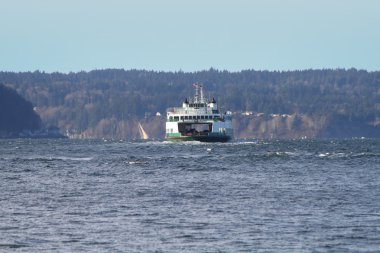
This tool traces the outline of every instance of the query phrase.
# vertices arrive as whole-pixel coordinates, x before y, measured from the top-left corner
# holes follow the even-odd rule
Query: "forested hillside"
[[[18,134],[25,130],[38,130],[41,126],[41,120],[39,116],[33,111],[33,107],[31,103],[27,101],[19,95],[13,90],[5,86],[0,83],[0,137],[11,137],[18,136]]]
[[[163,137],[165,119],[154,116],[158,112],[165,116],[165,108],[180,105],[183,99],[193,95],[192,83],[199,82],[204,84],[205,93],[207,97],[215,96],[224,109],[234,112],[235,137],[279,138],[322,137],[380,136],[380,72],[370,72],[354,69],[286,71],[280,72],[246,70],[239,72],[220,71],[213,69],[193,73],[179,72],[157,72],[153,71],[108,69],[66,74],[58,73],[26,72],[20,73],[0,72],[0,82],[15,89],[37,107],[37,111],[46,124],[58,126],[62,132],[68,133],[75,137],[136,138],[138,131],[136,125],[139,121],[145,124],[147,132],[158,139]],[[243,116],[240,112],[253,112]],[[345,130],[340,133],[339,128],[344,126]]]

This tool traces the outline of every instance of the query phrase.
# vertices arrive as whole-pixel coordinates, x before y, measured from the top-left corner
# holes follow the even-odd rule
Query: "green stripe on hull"
[[[168,136],[167,135],[166,140],[171,141],[194,141],[194,138],[191,136]]]
[[[182,137],[182,134],[180,133],[167,133],[166,136],[169,137]]]

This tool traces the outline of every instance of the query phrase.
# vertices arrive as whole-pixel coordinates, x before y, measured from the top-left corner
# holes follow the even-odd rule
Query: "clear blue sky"
[[[271,70],[287,70],[315,68],[355,68],[380,71],[380,1],[374,0],[134,0],[0,0],[0,71],[31,71],[38,70],[50,72],[57,71],[63,72],[110,68],[167,70],[179,70],[190,71],[214,68],[235,71],[244,69]]]

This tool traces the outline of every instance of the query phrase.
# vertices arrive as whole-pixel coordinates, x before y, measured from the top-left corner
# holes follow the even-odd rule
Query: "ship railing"
[[[210,108],[202,108],[198,109],[190,108],[191,109],[187,108],[185,109],[183,108],[169,108],[165,111],[167,111],[167,113],[187,114],[201,115],[202,114],[214,114],[219,112],[217,110],[213,110]]]

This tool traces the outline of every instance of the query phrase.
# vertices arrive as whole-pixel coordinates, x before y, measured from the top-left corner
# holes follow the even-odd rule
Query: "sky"
[[[238,71],[246,69],[265,70],[297,70],[301,69],[354,68],[372,71],[380,70],[380,1],[375,0],[127,0],[0,0],[0,71],[16,71],[75,72],[109,68],[142,69],[162,71],[195,71],[213,68],[221,70]]]

